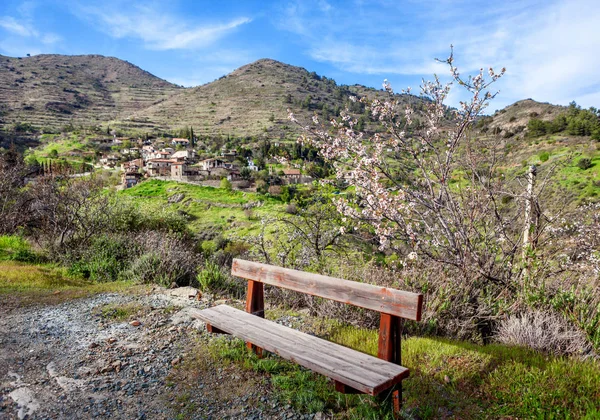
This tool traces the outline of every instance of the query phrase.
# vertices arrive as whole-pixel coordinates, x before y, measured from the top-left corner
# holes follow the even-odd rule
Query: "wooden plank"
[[[255,342],[270,351],[295,362],[367,393],[374,395],[388,388],[409,374],[407,369],[339,345],[294,330],[275,323],[257,318],[225,305],[202,311],[198,311],[195,315],[200,318],[216,324],[221,328],[239,337]]]
[[[277,354],[302,366],[329,377],[359,391],[372,395],[376,395],[400,382],[403,378],[407,377],[409,372],[406,368],[377,358],[295,330],[224,305],[204,310],[192,310],[191,315],[247,341],[254,343],[268,351]]]
[[[303,293],[357,306],[417,321],[421,320],[423,295],[414,293],[341,279],[264,264],[237,259],[233,259],[232,275],[246,279],[285,288]]]

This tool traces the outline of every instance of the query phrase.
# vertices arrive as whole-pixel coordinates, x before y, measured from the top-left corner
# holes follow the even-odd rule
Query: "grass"
[[[190,230],[200,232],[206,229],[212,230],[217,229],[235,231],[235,235],[241,237],[258,233],[260,228],[260,220],[276,216],[285,210],[285,205],[279,200],[274,198],[261,196],[255,193],[249,193],[238,191],[228,191],[224,189],[157,180],[148,180],[120,193],[135,197],[145,211],[156,211],[161,208],[166,207],[188,216]],[[260,206],[253,208],[254,217],[249,218],[244,211],[243,205],[260,202]],[[179,203],[168,203],[169,198],[181,193],[184,197]]]
[[[16,235],[0,235],[0,261],[9,260],[29,261],[36,260],[37,258],[31,249],[31,247],[25,239]]]
[[[122,304],[112,303],[102,306],[99,310],[102,318],[115,320],[118,321],[122,321],[127,320],[140,313],[144,308],[144,306],[138,303],[132,302]]]
[[[74,150],[81,150],[85,147],[78,135],[73,135],[67,138],[57,138],[53,136],[44,138],[43,140],[49,140],[42,147],[36,148],[34,152],[36,157],[40,158],[48,156],[52,150],[56,150],[59,155],[63,155]]]
[[[496,344],[484,346],[438,338],[411,337],[402,341],[402,364],[411,370],[411,376],[404,381],[403,412],[409,418],[433,419],[442,418],[506,418],[591,419],[600,417],[600,362],[592,360],[584,361],[570,358],[552,357],[528,349],[511,347]],[[392,418],[389,406],[375,398],[363,395],[344,395],[336,393],[330,380],[273,355],[260,359],[248,351],[242,341],[228,337],[213,337],[205,350],[207,356],[227,370],[232,366],[263,375],[279,399],[303,412],[330,411],[340,418]],[[329,330],[329,340],[374,355],[377,351],[377,331],[338,325]]]
[[[35,265],[14,261],[0,261],[0,301],[18,306],[39,303],[49,304],[58,303],[69,299],[85,297],[95,294],[110,292],[126,292],[140,290],[141,286],[136,286],[129,282],[116,282],[94,283],[68,275],[66,269],[48,265]]]

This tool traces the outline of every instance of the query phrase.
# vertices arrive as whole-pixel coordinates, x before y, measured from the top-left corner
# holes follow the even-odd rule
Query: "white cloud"
[[[598,27],[600,20],[600,3],[596,0],[560,0],[546,1],[530,0],[526,2],[510,1],[482,8],[469,1],[450,1],[428,4],[413,2],[409,7],[393,2],[381,2],[377,8],[356,4],[333,18],[308,7],[301,8],[296,3],[289,6],[287,12],[295,12],[289,30],[302,36],[306,54],[315,60],[331,64],[341,70],[358,74],[416,76],[431,78],[433,73],[447,73],[442,65],[434,61],[434,57],[445,58],[449,51],[449,45],[454,43],[456,63],[463,74],[476,72],[480,67],[507,67],[507,74],[497,85],[502,91],[491,107],[503,106],[527,97],[542,101],[565,104],[574,99],[584,106],[600,105],[597,100],[600,95],[600,34]]]
[[[122,11],[108,10],[104,7],[91,7],[85,6],[80,9],[81,14],[99,24],[101,30],[116,38],[125,38],[129,37],[141,39],[148,49],[157,50],[192,49],[199,49],[207,47],[239,27],[250,22],[251,18],[243,17],[237,18],[224,23],[214,24],[209,24],[202,26],[187,24],[184,19],[143,6],[134,6],[131,10]]]
[[[26,37],[37,36],[38,34],[36,30],[29,24],[25,22],[20,22],[13,17],[9,16],[0,17],[0,26],[7,31],[20,36]]]
[[[0,16],[0,28],[4,29],[9,34],[0,43],[0,50],[5,54],[17,56],[22,56],[26,54],[36,55],[41,53],[49,47],[53,47],[63,39],[59,36],[50,32],[41,32],[37,29],[33,19],[32,12],[35,4],[26,2],[18,9],[22,17],[18,19],[12,16]]]

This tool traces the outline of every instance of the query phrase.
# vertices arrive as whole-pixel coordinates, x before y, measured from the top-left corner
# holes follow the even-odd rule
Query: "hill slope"
[[[129,118],[119,122],[118,126],[151,131],[178,128],[188,125],[192,126],[196,134],[209,135],[255,136],[268,132],[270,137],[282,137],[296,130],[287,119],[287,109],[290,108],[302,118],[308,119],[316,111],[323,115],[331,114],[349,104],[348,95],[368,90],[376,95],[377,90],[358,86],[350,87],[337,85],[334,80],[319,76],[302,68],[289,65],[270,59],[262,59],[244,66],[212,83],[181,91],[162,102],[135,113]]]
[[[567,107],[539,102],[532,99],[524,99],[516,102],[502,109],[497,111],[490,117],[483,121],[491,132],[497,131],[500,134],[518,134],[524,132],[530,119],[534,118],[546,121],[552,120],[562,113],[566,111]]]
[[[38,128],[59,128],[71,122],[75,124],[94,125],[114,119],[121,115],[127,115],[158,102],[177,92],[180,88],[145,71],[134,65],[120,59],[95,55],[66,56],[62,55],[38,55],[33,57],[19,58],[0,56],[0,128],[19,122],[29,123]]]

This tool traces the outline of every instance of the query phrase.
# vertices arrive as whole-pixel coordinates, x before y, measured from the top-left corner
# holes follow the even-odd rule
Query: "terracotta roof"
[[[285,175],[301,175],[301,173],[299,169],[285,169],[283,171]]]

